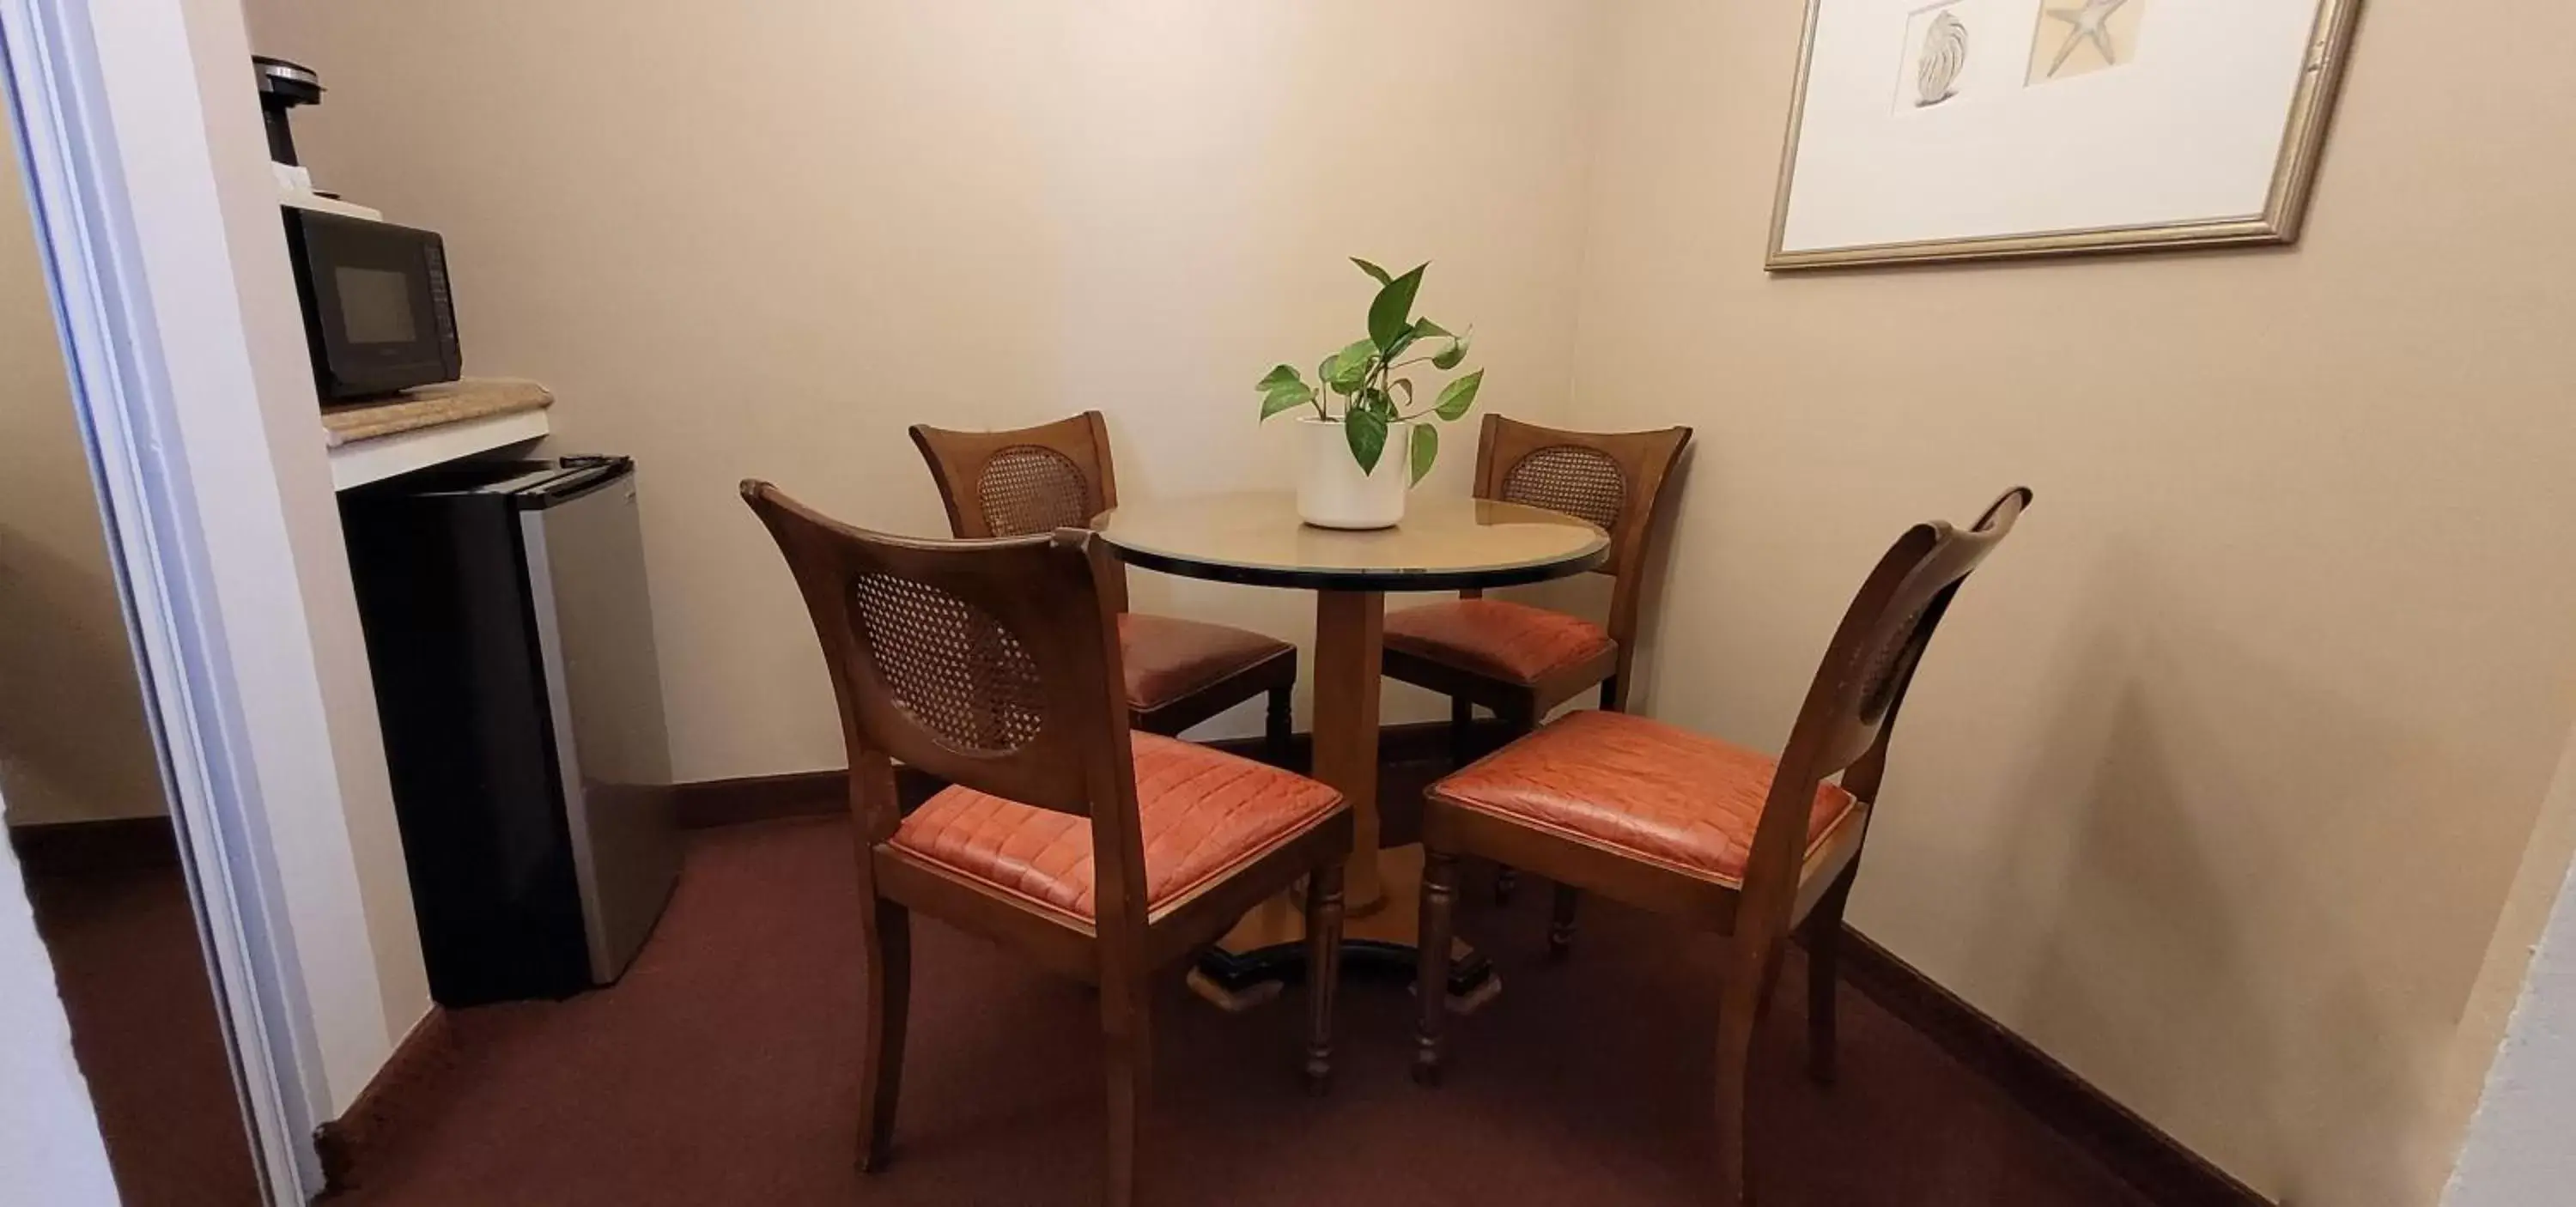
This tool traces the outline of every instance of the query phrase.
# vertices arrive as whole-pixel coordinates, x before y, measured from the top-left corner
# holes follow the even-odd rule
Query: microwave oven
[[[442,239],[435,233],[380,221],[288,205],[281,208],[319,395],[325,404],[390,393],[416,386],[456,380],[463,370]]]

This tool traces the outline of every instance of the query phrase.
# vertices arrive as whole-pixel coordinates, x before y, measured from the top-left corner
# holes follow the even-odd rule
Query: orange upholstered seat
[[[816,629],[846,738],[856,859],[855,973],[862,991],[850,1021],[859,1038],[856,1164],[879,1171],[891,1154],[907,1039],[915,913],[945,920],[1096,986],[1108,1104],[1103,1193],[1105,1207],[1135,1207],[1152,1041],[1152,985],[1163,971],[1218,942],[1254,904],[1300,891],[1307,977],[1304,1075],[1311,1092],[1322,1093],[1332,1073],[1332,1019],[1345,912],[1344,877],[1358,822],[1334,788],[1269,766],[1154,735],[1147,723],[1186,726],[1190,708],[1218,710],[1270,690],[1275,729],[1283,731],[1293,652],[1256,664],[1228,681],[1270,675],[1258,691],[1127,716],[1121,650],[1141,626],[1122,619],[1123,569],[1094,534],[1065,528],[1013,538],[944,541],[888,536],[839,523],[754,480],[742,495],[779,545]],[[986,528],[981,515],[960,510],[960,486],[1020,519],[1066,500],[991,486],[984,462],[998,463],[1003,487],[1068,457],[1031,442],[1029,433],[943,435],[915,427],[959,527]],[[950,784],[906,816],[897,792],[896,763]],[[1166,675],[1222,660],[1194,640],[1173,643]],[[1105,454],[1105,435],[1096,412],[1065,425]],[[1093,482],[1109,498],[1104,454]]]
[[[1526,685],[1568,669],[1599,661],[1601,673],[1606,674],[1617,645],[1601,626],[1572,615],[1503,600],[1466,597],[1388,613],[1384,625],[1385,648],[1480,675]]]
[[[2009,531],[2032,496],[2016,487],[1991,504],[1971,531],[1934,521],[1905,529],[1866,577],[1833,633],[1778,759],[1615,710],[1579,712],[1561,718],[1427,788],[1420,820],[1424,849],[1418,936],[1415,1077],[1434,1084],[1444,1068],[1461,860],[1476,855],[1517,866],[1556,882],[1548,945],[1555,955],[1570,952],[1581,895],[1599,893],[1725,936],[1715,1056],[1716,1188],[1702,1202],[1743,1207],[1748,1186],[1746,1140],[1756,1034],[1793,934],[1806,948],[1810,1072],[1820,1082],[1832,1081],[1844,913],[1884,774],[1893,727],[1931,636],[1964,582]]]
[[[1316,781],[1211,748],[1139,732],[1131,735],[1148,914],[1278,846],[1332,815],[1342,801],[1338,792]],[[895,848],[1043,907],[1087,921],[1094,917],[1094,847],[1088,819],[1033,807],[954,785],[935,795],[902,821],[891,842]]]
[[[1117,618],[1122,650],[1125,697],[1131,711],[1148,713],[1209,688],[1232,675],[1272,658],[1286,658],[1293,668],[1295,649],[1289,643],[1239,628],[1159,615],[1122,613]]]
[[[1778,764],[1770,757],[1649,719],[1613,712],[1585,711],[1567,715],[1495,754],[1432,785],[1428,795],[1449,805],[1496,814],[1722,884],[1739,884]],[[1819,847],[1855,814],[1855,798],[1835,783],[1819,783],[1808,823],[1808,850]]]

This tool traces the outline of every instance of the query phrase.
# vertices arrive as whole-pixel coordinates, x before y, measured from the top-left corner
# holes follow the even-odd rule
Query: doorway
[[[129,610],[116,570],[19,161],[0,162],[0,809],[48,955],[122,1203],[254,1207],[267,1199],[242,1106],[234,1059],[208,964],[196,899],[174,833],[159,744],[129,631]]]

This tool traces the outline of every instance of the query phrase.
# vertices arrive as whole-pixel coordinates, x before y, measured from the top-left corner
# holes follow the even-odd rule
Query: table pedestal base
[[[1279,998],[1287,984],[1301,982],[1306,974],[1302,905],[1293,895],[1266,901],[1246,915],[1218,944],[1200,957],[1188,977],[1189,987],[1199,996],[1230,1013],[1252,1010]],[[1354,901],[1345,922],[1342,962],[1345,976],[1375,976],[1412,981],[1417,971],[1421,847],[1415,845],[1378,852],[1384,895],[1366,907]],[[1451,1011],[1465,1015],[1501,993],[1502,981],[1486,957],[1465,942],[1453,939],[1447,1002]]]

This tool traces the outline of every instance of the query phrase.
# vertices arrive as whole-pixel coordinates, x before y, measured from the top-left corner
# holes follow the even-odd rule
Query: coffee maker
[[[319,104],[325,91],[316,72],[306,66],[284,59],[256,55],[252,57],[269,150],[282,204],[287,206],[379,221],[382,212],[342,200],[334,194],[315,190],[309,170],[300,163],[288,114],[296,107]]]

